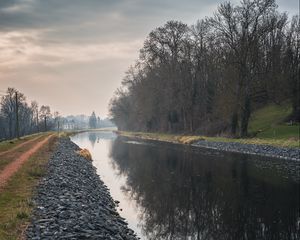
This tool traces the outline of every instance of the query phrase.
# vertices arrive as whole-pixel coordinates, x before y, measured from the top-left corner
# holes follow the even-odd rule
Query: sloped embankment
[[[268,157],[279,158],[289,160],[300,161],[300,149],[298,148],[284,148],[265,145],[245,144],[240,143],[236,142],[217,142],[199,141],[197,142],[192,144],[193,146],[202,147],[223,151],[242,153],[247,154],[264,156]]]
[[[115,208],[115,204],[109,193],[107,188],[96,173],[96,171],[91,162],[80,156],[76,152],[80,148],[68,139],[61,139],[55,152],[49,161],[48,169],[48,173],[39,186],[37,195],[34,201],[35,205],[34,215],[31,224],[27,230],[27,235],[28,239],[136,239],[134,232],[128,228],[127,223],[120,217]]]

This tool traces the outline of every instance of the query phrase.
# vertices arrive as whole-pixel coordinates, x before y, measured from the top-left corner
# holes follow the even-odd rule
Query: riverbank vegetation
[[[271,146],[299,148],[299,124],[293,124],[293,125],[283,122],[291,114],[292,110],[289,104],[286,103],[279,106],[275,104],[268,105],[253,112],[253,115],[249,122],[249,134],[253,137],[243,138],[230,138],[222,136],[207,136],[196,134],[178,134],[154,132],[143,132],[121,131],[116,132],[120,135],[133,138],[138,138],[151,140],[155,140],[185,144],[191,144],[201,140],[217,142],[236,142],[246,144],[271,145]]]
[[[270,142],[272,138],[289,139],[289,135],[297,138],[299,131],[300,108],[299,93],[299,63],[300,57],[299,50],[299,16],[292,17],[278,11],[275,1],[269,0],[245,1],[238,5],[234,5],[228,2],[220,5],[214,15],[198,21],[195,25],[190,26],[178,21],[169,21],[164,26],[156,28],[148,35],[140,52],[140,56],[135,65],[130,67],[122,82],[122,86],[111,101],[110,108],[111,117],[121,131],[159,132],[175,134],[187,133],[191,135],[246,137],[268,138]]]
[[[191,144],[195,142],[205,140],[203,141],[220,142],[235,142],[245,144],[269,145],[280,147],[284,147],[299,148],[299,140],[293,139],[273,139],[251,138],[239,138],[217,137],[210,137],[198,135],[183,135],[167,133],[162,133],[154,132],[156,133],[144,132],[117,131],[117,134],[125,137],[141,139],[150,140],[162,141],[167,142],[183,144]]]

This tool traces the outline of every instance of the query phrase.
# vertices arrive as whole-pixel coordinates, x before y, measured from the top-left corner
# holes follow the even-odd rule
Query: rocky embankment
[[[203,141],[199,141],[197,142],[192,144],[193,146],[202,147],[219,150],[225,151],[242,153],[258,155],[285,159],[289,160],[293,160],[300,161],[300,149],[294,148],[284,148],[276,147],[265,145],[245,144],[233,142],[217,142]]]
[[[26,232],[28,239],[128,239],[137,239],[133,231],[129,229],[124,219],[120,217],[116,210],[116,204],[111,197],[109,191],[96,173],[96,171],[91,162],[82,157],[75,152],[80,148],[68,139],[59,139],[58,147],[49,161],[47,174],[39,186],[35,201],[34,199],[35,208],[32,221]]]

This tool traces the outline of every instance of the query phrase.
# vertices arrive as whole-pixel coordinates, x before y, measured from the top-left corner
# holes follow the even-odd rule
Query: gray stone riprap
[[[38,187],[38,191],[34,200],[35,208],[32,221],[26,232],[28,239],[130,239],[137,239],[133,231],[129,229],[124,219],[120,217],[116,210],[116,204],[111,197],[107,188],[96,173],[96,171],[91,162],[80,156],[75,152],[80,148],[68,139],[61,139],[55,152],[49,161],[47,174]]]
[[[250,154],[266,156],[271,157],[280,158],[290,160],[300,161],[300,149],[294,148],[283,148],[270,146],[266,145],[244,144],[233,142],[214,142],[206,141],[202,140],[192,144],[193,146],[202,147],[219,150],[231,152],[234,152]]]

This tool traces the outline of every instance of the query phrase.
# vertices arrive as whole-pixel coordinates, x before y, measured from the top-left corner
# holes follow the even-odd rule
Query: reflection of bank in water
[[[162,143],[153,145],[133,144],[119,137],[113,144],[111,154],[121,174],[127,177],[127,185],[126,189],[130,189],[132,201],[136,201],[142,209],[140,214],[142,231],[151,239],[185,239],[189,237],[193,239],[298,239],[299,205],[299,193],[299,182],[295,181],[299,176],[293,176],[281,168],[272,168],[272,162],[278,164],[287,164],[273,159],[230,153],[217,153],[209,151],[201,152],[201,150],[189,147]],[[270,162],[269,167],[260,168],[259,162]],[[292,168],[297,166],[288,166]]]
[[[96,140],[98,144],[101,139],[106,140],[110,140],[114,138],[115,138],[116,135],[111,131],[96,131],[94,132],[89,132],[83,133],[87,135],[90,142],[93,148],[95,146]]]

